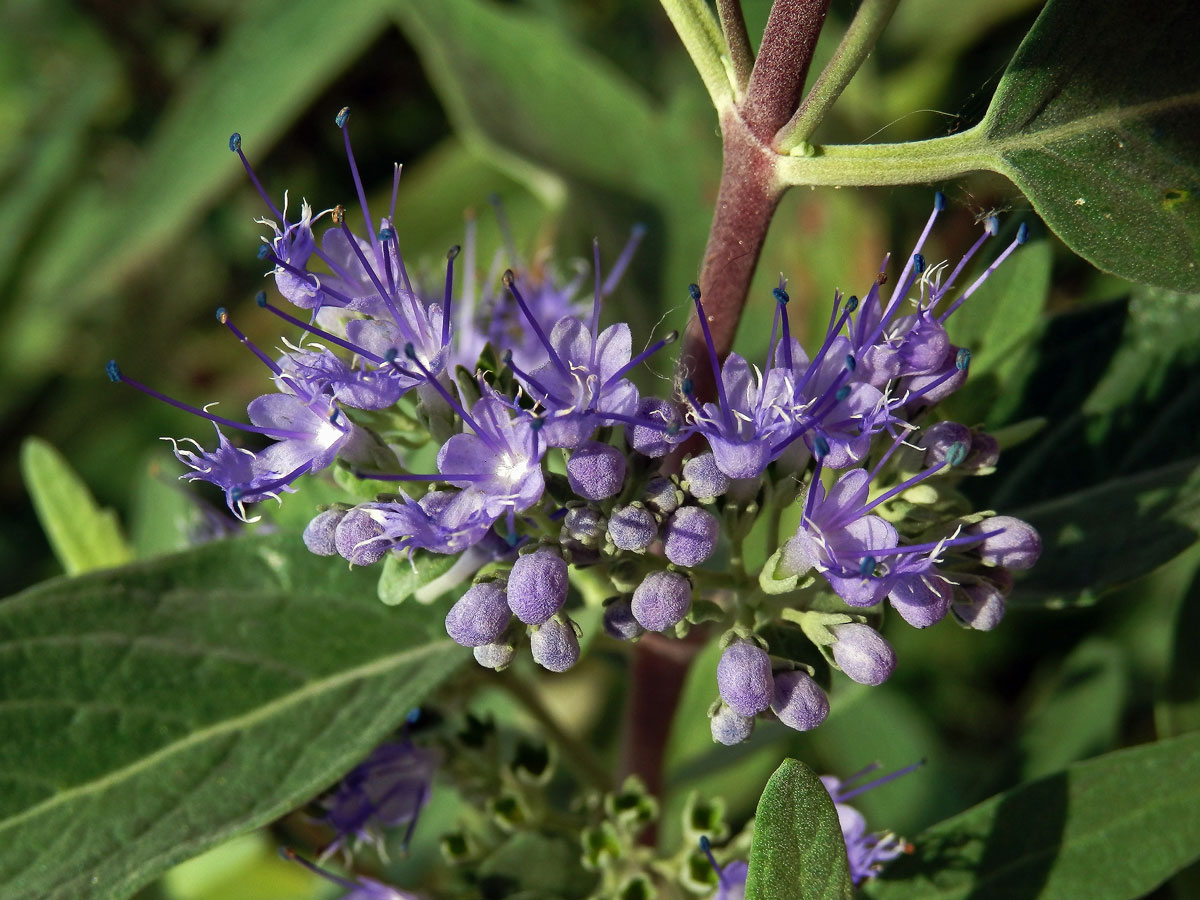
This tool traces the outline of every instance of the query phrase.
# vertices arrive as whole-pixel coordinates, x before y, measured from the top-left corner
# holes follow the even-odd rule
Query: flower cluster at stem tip
[[[957,264],[927,262],[923,246],[947,204],[941,192],[915,246],[893,277],[884,263],[862,298],[835,291],[827,329],[811,355],[790,332],[786,282],[778,283],[767,355],[759,366],[735,353],[718,358],[698,286],[688,291],[706,342],[716,397],[699,397],[687,372],[677,373],[668,396],[645,395],[633,381],[637,370],[677,339],[675,332],[648,341],[639,352],[627,323],[602,324],[604,299],[616,289],[644,231],[639,227],[606,272],[595,244],[592,278],[522,265],[509,239],[489,278],[478,280],[474,220],[434,276],[406,265],[395,231],[398,165],[386,216],[373,217],[351,147],[347,109],[337,114],[359,207],[320,211],[302,201],[298,216],[276,205],[248,161],[236,133],[229,142],[269,210],[260,254],[273,288],[256,302],[292,332],[273,353],[254,345],[223,308],[216,317],[266,368],[273,390],[249,403],[246,423],[180,402],[129,377],[110,361],[108,376],[214,423],[216,446],[172,441],[188,478],[218,485],[234,515],[251,522],[250,505],[291,492],[299,479],[327,469],[359,500],[322,507],[303,533],[308,549],[362,566],[429,553],[458,557],[436,591],[470,580],[445,618],[446,631],[485,667],[504,669],[524,646],[539,666],[561,673],[580,659],[580,604],[602,606],[603,631],[619,641],[637,641],[647,632],[678,638],[700,623],[723,634],[711,735],[725,745],[746,740],[760,717],[807,731],[826,718],[831,669],[867,686],[886,681],[898,662],[879,629],[887,606],[914,628],[929,627],[949,614],[966,627],[987,631],[1001,621],[1015,571],[1033,566],[1042,548],[1037,531],[1021,520],[972,509],[957,486],[963,479],[995,470],[998,440],[976,427],[938,419],[935,405],[965,383],[971,352],[952,343],[947,321],[1028,237],[1024,225],[980,275],[966,281],[967,265],[1000,230],[993,217]],[[751,532],[766,536],[767,563],[748,567],[744,547]],[[249,450],[225,435],[234,429],[257,435],[265,446]]]

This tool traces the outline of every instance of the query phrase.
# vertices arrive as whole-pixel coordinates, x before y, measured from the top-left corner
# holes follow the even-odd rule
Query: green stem
[[[744,93],[748,85],[754,62],[754,54],[750,41],[741,5],[741,0],[717,0],[716,4],[723,34],[729,50],[738,92]]]
[[[808,139],[866,59],[901,0],[864,0],[830,60],[792,118],[777,135],[774,145],[782,152],[787,153]]]
[[[778,156],[775,167],[776,184],[781,188],[794,185],[825,186],[878,186],[928,183],[947,180],[980,170],[999,171],[995,151],[989,148],[983,132],[979,126],[962,133],[923,141],[894,144],[840,145],[810,147],[811,155]]]
[[[677,32],[703,81],[713,103],[719,113],[735,103],[735,92],[727,65],[726,49],[720,27],[706,4],[703,0],[659,0]]]
[[[613,780],[610,772],[587,745],[566,731],[544,705],[534,689],[524,678],[510,672],[507,677],[499,678],[499,683],[545,731],[547,737],[559,746],[562,757],[581,779],[597,790],[604,792],[612,790]]]

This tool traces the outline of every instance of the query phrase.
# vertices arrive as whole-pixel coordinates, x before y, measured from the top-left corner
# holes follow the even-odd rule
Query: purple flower
[[[842,781],[833,776],[822,776],[821,780],[834,802],[846,846],[850,873],[856,887],[880,871],[885,863],[904,853],[912,852],[911,846],[891,833],[867,833],[865,817],[846,802],[850,799],[911,772],[923,765],[923,761],[876,779],[866,784],[856,785],[857,781],[880,768],[877,762]]]
[[[895,652],[876,630],[867,625],[858,623],[834,624],[829,629],[837,639],[831,649],[835,662],[848,677],[861,684],[876,686],[887,680],[894,670],[896,663]]]
[[[717,684],[722,699],[734,713],[744,717],[751,717],[763,712],[771,705],[774,685],[769,655],[760,647],[751,641],[737,640],[730,644],[723,653],[717,667]]]
[[[409,825],[408,837],[421,809],[428,801],[438,760],[433,752],[417,746],[406,738],[401,741],[383,744],[376,748],[366,760],[354,768],[322,803],[325,810],[323,820],[335,830],[337,836],[322,854],[326,857],[344,847],[350,839],[382,846],[382,829]]]

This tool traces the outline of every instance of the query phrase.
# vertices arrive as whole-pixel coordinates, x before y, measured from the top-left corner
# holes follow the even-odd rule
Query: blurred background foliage
[[[499,195],[525,257],[587,257],[594,234],[611,260],[636,221],[649,225],[648,237],[605,316],[630,320],[639,336],[683,325],[687,283],[696,277],[716,191],[720,150],[714,112],[658,4],[629,0],[435,0],[285,0],[236,4],[230,0],[8,0],[0,11],[0,355],[2,439],[0,551],[9,593],[60,572],[19,478],[18,447],[32,433],[56,446],[104,506],[116,510],[140,556],[183,545],[175,520],[189,508],[163,435],[207,437],[206,425],[108,383],[102,365],[113,356],[132,375],[197,405],[219,399],[228,416],[264,388],[263,371],[212,319],[223,305],[255,341],[271,347],[280,330],[251,303],[265,269],[255,256],[262,205],[225,143],[235,130],[271,194],[330,208],[352,192],[334,113],[350,104],[356,156],[373,197],[389,191],[392,162],[403,162],[397,229],[406,257],[436,260],[461,237],[468,210],[479,219],[483,271],[501,243],[488,196]],[[809,736],[766,726],[735,750],[712,745],[704,712],[712,698],[716,645],[697,658],[675,723],[662,837],[673,841],[689,790],[723,793],[735,818],[744,819],[782,756],[797,755],[821,771],[848,773],[877,758],[890,769],[926,757],[925,771],[860,799],[870,822],[910,833],[1011,785],[1110,749],[1192,729],[1200,722],[1194,648],[1200,506],[1195,482],[1199,298],[1145,289],[1094,271],[1031,220],[1035,238],[958,316],[951,335],[977,352],[971,383],[947,413],[1028,440],[1003,455],[998,473],[969,485],[978,504],[1059,524],[1042,565],[1018,591],[1003,629],[978,635],[944,622],[931,632],[891,629],[901,666],[883,688],[840,685],[830,721]],[[979,120],[1006,61],[1037,14],[1037,0],[904,0],[879,46],[816,137],[822,142],[897,141],[953,133]],[[775,279],[788,277],[794,328],[801,336],[823,329],[833,288],[864,292],[886,251],[905,252],[929,210],[930,189],[793,190],[784,200],[769,236],[738,347],[753,360],[765,353]],[[146,894],[183,900],[319,896],[307,874],[274,858],[272,840],[255,834],[182,867]],[[582,734],[617,717],[626,657],[608,644],[569,675],[548,681],[547,700]],[[1018,191],[998,176],[943,185],[952,206],[926,255],[957,256],[993,211],[1010,230],[1030,209]],[[419,829],[412,856],[385,871],[403,885],[437,861],[436,837],[454,818],[455,795],[442,789]],[[834,0],[813,72],[818,71],[857,4]],[[769,3],[745,0],[750,33],[760,35]],[[479,706],[514,715],[500,696],[483,693]],[[296,497],[287,504],[300,522],[312,508]],[[1161,896],[1187,896],[1188,874]]]

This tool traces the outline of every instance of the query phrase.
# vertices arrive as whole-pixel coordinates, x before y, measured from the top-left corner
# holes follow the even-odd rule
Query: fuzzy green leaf
[[[374,574],[309,554],[293,534],[218,542],[145,564],[44,584],[0,604],[0,879],[8,897],[123,898],[171,865],[233,835],[265,824],[320,793],[404,720],[405,714],[466,658],[445,639],[433,637],[418,609],[389,609],[374,601]]]
[[[866,893],[874,900],[995,900],[1031,896],[1043,900],[1130,900],[1141,897],[1200,855],[1200,733],[1179,738],[1120,751],[1070,766],[1061,773],[1019,786],[937,825],[916,838],[914,854],[891,863],[881,879],[868,882]]]
[[[1200,55],[1195,52],[1195,38],[1200,32],[1200,6],[1190,0],[1162,0],[1153,4],[1095,3],[1086,0],[1050,0],[1003,75],[982,127],[996,157],[997,167],[1028,195],[1039,214],[1071,248],[1100,268],[1133,280],[1178,290],[1200,290],[1200,151]]]
[[[746,894],[747,900],[778,900],[785,897],[795,900],[850,900],[852,889],[844,840],[832,799],[816,775],[801,762],[788,759],[777,769],[764,790],[757,809],[751,848]]]
[[[113,511],[100,508],[88,488],[58,451],[48,443],[32,436],[23,442],[21,450],[21,468],[24,481],[32,499],[40,521],[58,559],[68,574],[72,575],[123,564],[133,557]]]

